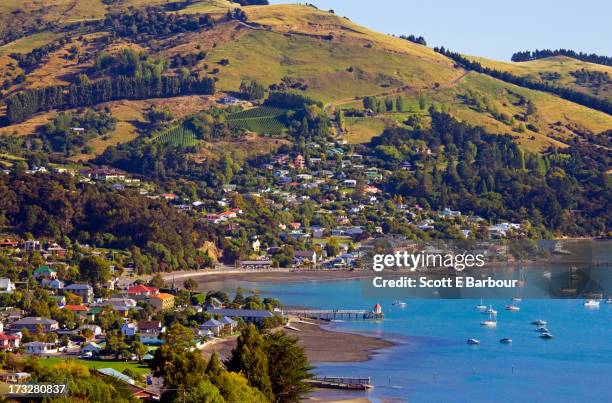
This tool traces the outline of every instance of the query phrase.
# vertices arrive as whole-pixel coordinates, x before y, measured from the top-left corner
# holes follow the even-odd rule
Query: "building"
[[[29,373],[23,372],[18,372],[14,373],[1,373],[0,376],[0,382],[15,383],[24,383],[30,380],[31,376]]]
[[[130,298],[120,297],[115,298],[109,298],[106,302],[105,300],[105,305],[109,305],[115,310],[121,313],[126,314],[132,309],[138,309],[136,300]]]
[[[125,323],[121,326],[120,330],[122,335],[126,337],[131,337],[135,336],[138,332],[138,328],[136,324],[134,323]]]
[[[49,247],[47,248],[47,252],[51,254],[52,256],[57,257],[65,257],[66,255],[66,249],[62,248],[59,244],[55,243],[54,243]]]
[[[301,170],[305,168],[305,160],[303,156],[301,155],[297,155],[294,160],[294,165],[296,169]]]
[[[18,246],[18,242],[17,241],[13,241],[9,239],[5,239],[1,241],[0,242],[0,249],[13,249],[17,247]]]
[[[164,327],[162,325],[160,321],[154,320],[149,320],[147,321],[143,320],[137,322],[137,326],[138,330],[141,335],[150,336],[157,337],[160,333],[164,331]]]
[[[63,288],[63,290],[77,295],[82,298],[83,302],[88,303],[93,302],[94,296],[93,287],[87,284],[79,284],[75,283],[70,285]]]
[[[298,263],[310,262],[311,263],[316,264],[319,262],[320,258],[315,250],[309,250],[307,251],[296,251],[294,255],[294,260]]]
[[[215,319],[210,319],[204,323],[199,326],[200,334],[205,335],[209,330],[214,336],[219,336],[224,325],[219,321]]]
[[[148,298],[147,301],[151,306],[157,310],[161,310],[172,309],[174,306],[174,295],[166,293],[159,293]]]
[[[15,287],[14,283],[9,279],[7,278],[0,278],[0,293],[11,293],[14,291]]]
[[[42,247],[40,241],[32,240],[27,240],[26,242],[25,240],[23,247],[26,252],[41,251],[42,251]]]
[[[270,311],[264,310],[233,309],[207,309],[207,313],[214,315],[226,316],[232,318],[239,318],[247,322],[260,323],[267,318],[272,318],[274,315]]]
[[[240,267],[244,269],[268,269],[272,267],[272,261],[270,260],[244,260],[239,262]]]
[[[141,299],[145,299],[151,296],[159,294],[159,289],[155,287],[148,286],[146,285],[140,284],[128,288],[127,293],[130,297],[136,299],[136,300]]]
[[[233,333],[234,330],[237,325],[237,322],[230,318],[226,316],[223,317],[223,318],[219,320],[224,326],[226,331],[230,333]]]
[[[23,345],[25,348],[27,354],[37,355],[41,355],[57,353],[57,347],[52,343],[48,343],[44,342],[34,341],[35,342],[24,343]]]
[[[26,317],[14,322],[11,326],[11,328],[17,331],[25,328],[31,333],[37,333],[39,328],[41,329],[43,333],[51,332],[55,331],[60,327],[57,321],[48,318],[38,317]]]
[[[0,333],[0,349],[11,351],[18,348],[20,344],[20,337],[16,335],[8,335],[4,333]]]
[[[102,350],[102,346],[94,342],[89,342],[91,343],[86,343],[81,349],[81,353],[86,353],[97,354]]]
[[[57,270],[48,266],[39,266],[33,273],[33,277],[37,279],[55,279],[57,275]]]

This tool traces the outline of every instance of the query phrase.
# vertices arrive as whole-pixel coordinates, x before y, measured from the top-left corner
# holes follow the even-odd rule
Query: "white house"
[[[12,293],[15,288],[14,284],[10,279],[6,278],[0,278],[0,293]]]
[[[24,343],[23,345],[26,349],[26,354],[39,355],[50,354],[57,353],[57,348],[54,343],[49,343],[34,341],[35,342]]]
[[[98,344],[94,342],[91,342],[86,344],[81,348],[81,352],[83,353],[87,353],[98,354],[102,349],[102,347]]]

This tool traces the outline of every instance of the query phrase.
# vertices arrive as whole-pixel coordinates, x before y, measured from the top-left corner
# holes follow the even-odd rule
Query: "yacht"
[[[476,345],[480,344],[480,341],[477,339],[471,338],[467,340],[467,344],[470,345]]]
[[[483,304],[483,301],[481,296],[480,303],[481,304],[476,305],[476,309],[480,310],[478,311],[483,311],[487,309],[486,305]]]
[[[546,327],[542,326],[537,328],[536,327],[535,331],[541,333],[549,333],[549,331]]]
[[[498,312],[494,309],[493,309],[491,305],[490,305],[488,309],[482,313],[485,313],[491,315],[496,315]]]
[[[502,338],[501,340],[500,338],[500,343],[506,344],[510,344],[512,343],[512,339],[508,338]]]
[[[489,317],[489,319],[482,321],[481,324],[482,326],[491,327],[495,327],[497,326],[496,315],[491,313]]]
[[[402,307],[402,308],[407,306],[407,303],[403,301],[399,300],[395,300],[392,304],[393,306],[397,306]]]
[[[515,303],[519,303],[522,302],[522,298],[518,297],[514,297],[510,300]]]
[[[520,311],[520,307],[516,305],[512,304],[513,305],[507,305],[505,309],[509,311],[517,312]]]
[[[543,333],[538,337],[545,339],[551,339],[555,337],[550,333],[546,332],[547,333]]]
[[[537,320],[533,322],[532,323],[532,324],[540,326],[544,326],[547,325],[547,321],[540,319]]]
[[[598,308],[600,304],[600,302],[596,300],[590,299],[588,300],[586,300],[583,305],[586,307],[591,308]]]

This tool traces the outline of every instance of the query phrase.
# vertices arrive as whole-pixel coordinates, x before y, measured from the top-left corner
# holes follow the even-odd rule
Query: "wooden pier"
[[[365,310],[344,310],[340,309],[328,310],[318,310],[296,309],[285,310],[286,314],[300,317],[320,320],[353,319],[380,319],[384,317],[384,313]]]
[[[312,386],[322,388],[342,389],[351,390],[368,390],[374,387],[371,383],[370,377],[364,378],[342,377],[328,377],[315,377],[305,381]]]

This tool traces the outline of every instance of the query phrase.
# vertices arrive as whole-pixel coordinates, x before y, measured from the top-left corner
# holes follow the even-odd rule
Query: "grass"
[[[0,47],[0,55],[15,53],[25,54],[36,48],[44,46],[61,37],[63,34],[50,32],[40,32],[14,41]]]
[[[72,360],[75,362],[84,365],[90,369],[95,370],[105,368],[111,368],[121,372],[128,368],[133,370],[142,375],[150,373],[150,369],[147,365],[134,362],[116,361],[86,360],[77,358]],[[44,366],[51,367],[62,362],[66,358],[56,357],[51,357],[47,358],[41,358],[38,362]]]
[[[570,73],[574,71],[584,69],[594,71],[607,72],[612,78],[612,67],[586,62],[563,56],[557,56],[525,62],[518,62],[520,63],[496,61],[484,58],[472,57],[484,66],[503,71],[507,71],[519,76],[528,77],[533,80],[540,81],[540,73],[549,72],[560,73],[560,78],[550,82],[562,86],[585,92],[597,96],[601,98],[612,99],[612,85],[603,86],[598,92],[592,88],[576,84],[575,79]]]
[[[177,126],[179,127],[174,127],[167,130],[162,133],[152,141],[168,145],[184,147],[189,147],[194,145],[198,142],[196,136],[194,132],[181,126]]]

